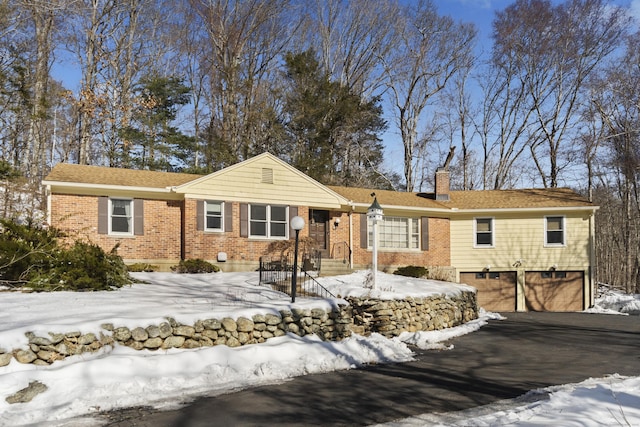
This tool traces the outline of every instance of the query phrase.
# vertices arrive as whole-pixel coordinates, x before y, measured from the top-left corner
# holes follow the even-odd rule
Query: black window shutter
[[[246,203],[242,203],[241,205],[240,203],[240,236],[243,237],[248,237],[248,229],[249,225],[248,214],[248,206]]]
[[[225,209],[224,216],[224,230],[225,232],[229,232],[233,231],[233,206],[232,202],[226,202],[224,203]]]
[[[428,222],[429,218],[427,217],[422,217],[421,220],[421,248],[424,252],[429,250],[429,231]]]
[[[365,249],[368,248],[368,239],[367,218],[366,214],[360,214],[360,247]]]
[[[298,215],[298,207],[296,206],[290,206],[289,209],[289,221],[288,226],[290,229],[291,225],[291,222],[294,217]],[[294,232],[291,228],[290,231],[290,239],[295,239],[295,230]]]
[[[144,235],[144,199],[134,199],[134,235]]]
[[[98,197],[98,234],[108,234],[108,221],[109,217],[108,206],[108,197]]]
[[[198,232],[199,231],[203,231],[204,229],[204,210],[205,202],[202,200],[198,200],[197,203],[197,208],[196,210],[197,214],[197,218],[196,223]]]

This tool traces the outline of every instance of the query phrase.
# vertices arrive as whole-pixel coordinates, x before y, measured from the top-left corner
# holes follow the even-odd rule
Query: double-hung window
[[[546,216],[545,219],[545,246],[565,246],[565,222],[563,216]]]
[[[418,218],[398,217],[384,216],[378,223],[377,244],[379,248],[394,249],[419,249],[420,240],[419,223]],[[368,219],[368,246],[372,248],[373,234],[373,223],[371,219]]]
[[[276,239],[286,239],[288,236],[288,206],[266,205],[259,205],[253,204],[248,208],[250,209],[249,222],[249,237],[262,237]]]
[[[223,222],[224,220],[224,202],[210,201],[206,201],[205,204],[204,214],[205,216],[205,231],[224,231],[224,226]]]
[[[474,247],[494,247],[494,222],[493,218],[475,218],[474,224],[475,230],[475,238]]]
[[[129,235],[133,235],[133,200],[129,199],[113,199],[109,199],[109,234]]]

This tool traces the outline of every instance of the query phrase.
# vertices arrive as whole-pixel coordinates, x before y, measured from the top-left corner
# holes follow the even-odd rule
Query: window
[[[224,211],[224,202],[218,202],[207,201],[205,204],[204,214],[205,216],[205,231],[223,231],[224,229],[223,225]]]
[[[496,272],[492,272],[490,273],[489,274],[489,278],[492,279],[500,279],[500,273]]]
[[[545,272],[541,272],[541,278],[546,279],[552,278],[552,272],[546,271]]]
[[[475,247],[493,247],[494,242],[493,239],[493,218],[475,218]]]
[[[545,245],[550,246],[564,246],[565,242],[564,231],[564,217],[560,216],[549,216],[545,218]]]
[[[478,279],[485,279],[486,277],[486,273],[482,272],[482,273],[477,272],[479,273],[475,273],[475,278]]]
[[[249,237],[281,238],[284,239],[288,237],[288,208],[284,206],[258,205],[250,205],[250,214]]]
[[[133,235],[133,201],[130,199],[109,199],[109,233],[112,234]]]
[[[379,248],[396,249],[419,249],[420,235],[418,222],[417,218],[396,217],[384,216],[378,223],[377,244]],[[372,248],[373,236],[373,224],[371,219],[368,219],[368,246]]]

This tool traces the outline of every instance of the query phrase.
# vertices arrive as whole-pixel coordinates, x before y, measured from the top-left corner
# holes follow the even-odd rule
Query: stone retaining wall
[[[363,334],[376,332],[388,337],[398,336],[403,332],[432,331],[457,326],[477,318],[478,314],[476,296],[475,292],[461,292],[460,296],[450,297],[440,296],[421,298],[409,298],[402,300],[385,300],[349,297],[345,299],[350,303],[353,313],[353,324],[351,328],[354,333]]]
[[[301,336],[316,334],[325,340],[341,340],[351,335],[350,325],[352,321],[351,311],[349,305],[341,305],[336,309],[329,311],[322,309],[303,309],[283,310],[276,314],[255,314],[251,319],[244,317],[237,318],[209,319],[198,321],[193,325],[180,324],[171,318],[161,324],[131,329],[124,327],[116,327],[112,324],[102,324],[103,331],[98,336],[93,333],[83,334],[79,332],[65,333],[49,333],[47,337],[41,337],[31,333],[26,334],[29,341],[28,348],[9,351],[0,348],[0,366],[8,365],[13,357],[20,363],[30,363],[38,365],[47,365],[70,356],[99,350],[105,346],[124,345],[137,350],[147,349],[151,350],[175,348],[191,349],[217,345],[226,345],[230,347],[261,343],[272,337],[282,336],[289,332]]]
[[[250,319],[245,317],[201,320],[192,325],[181,324],[170,318],[158,325],[131,329],[110,324],[101,325],[104,332],[83,334],[79,332],[63,333],[50,332],[48,337],[41,337],[31,333],[26,334],[29,341],[29,348],[6,351],[0,347],[0,366],[8,365],[13,357],[20,363],[46,365],[73,355],[97,351],[105,346],[124,345],[139,350],[165,350],[171,348],[190,349],[218,345],[233,347],[264,342],[270,338],[292,333],[301,336],[316,334],[324,340],[341,340],[355,333],[366,335],[376,332],[388,337],[396,336],[403,332],[427,331],[453,327],[477,318],[476,293],[464,292],[457,297],[408,298],[404,300],[380,300],[365,298],[345,298],[349,303],[329,311],[322,309],[303,309],[283,310],[276,314],[256,314]]]

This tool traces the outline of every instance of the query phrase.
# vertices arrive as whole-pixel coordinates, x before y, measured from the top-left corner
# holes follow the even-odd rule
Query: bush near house
[[[155,272],[158,268],[158,266],[146,263],[136,263],[128,265],[127,266],[127,270],[130,272]]]
[[[400,267],[392,274],[398,275],[417,278],[421,278],[426,277],[429,272],[427,268],[420,266],[403,266],[405,267]]]
[[[31,222],[21,224],[5,219],[0,219],[0,281],[10,285],[23,286],[38,291],[91,291],[116,289],[133,282],[121,257],[117,255],[115,246],[109,253],[105,253],[99,246],[89,243],[77,241],[71,246],[62,246],[58,240],[62,235],[58,230],[44,228]]]
[[[219,267],[201,259],[190,259],[188,260],[181,260],[178,266],[172,267],[172,270],[178,273],[193,274],[202,273],[206,273],[219,272],[220,268]]]

